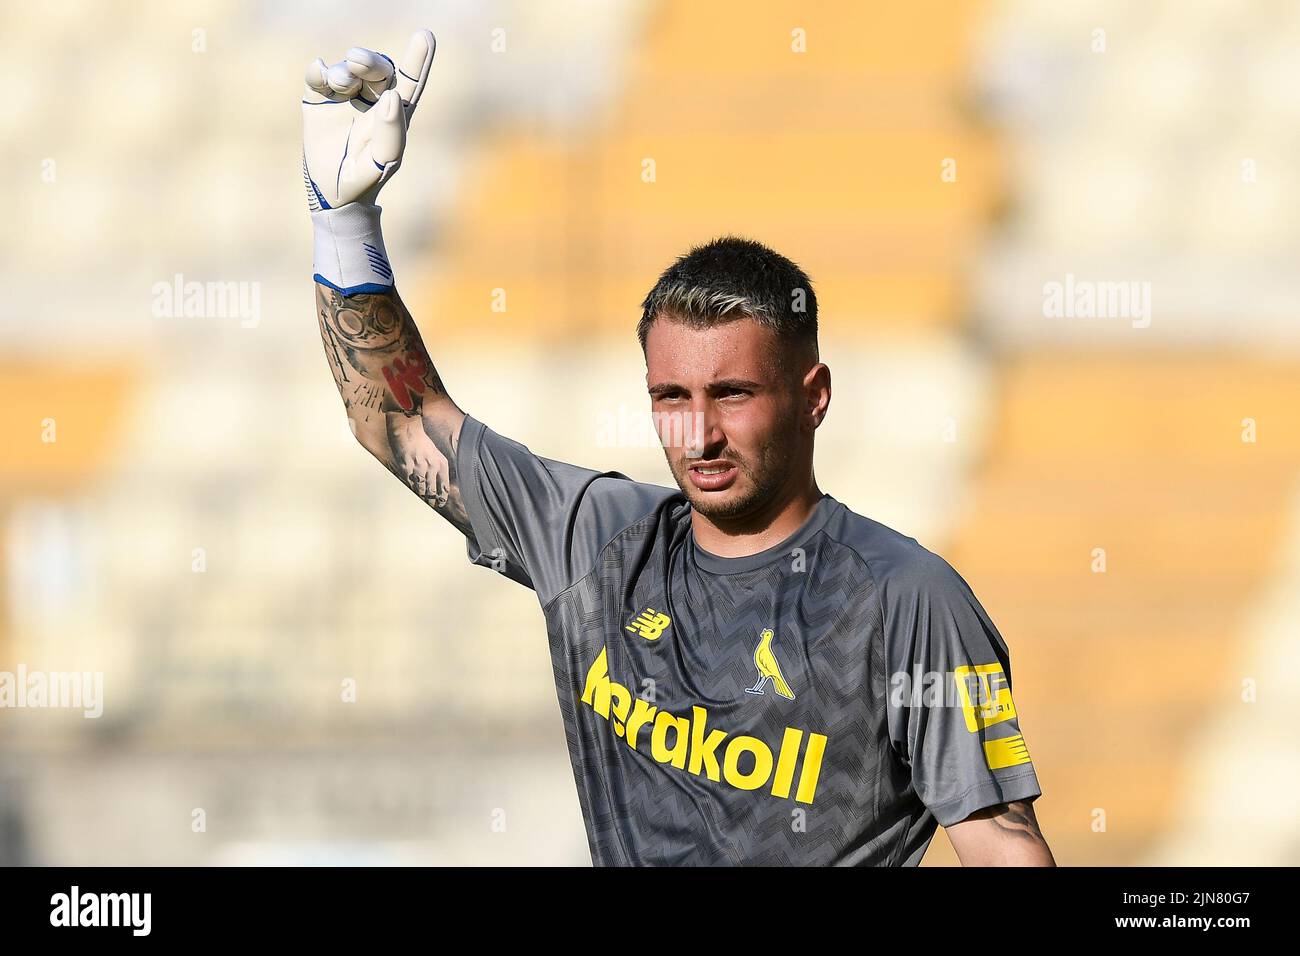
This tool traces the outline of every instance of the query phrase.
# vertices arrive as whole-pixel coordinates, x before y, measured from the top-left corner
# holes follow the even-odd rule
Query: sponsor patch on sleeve
[[[1030,756],[1022,735],[1017,734],[1013,736],[994,740],[989,740],[984,743],[985,755],[988,767],[993,770],[1025,764],[1030,762]]]
[[[1016,713],[1008,680],[1001,663],[967,666],[956,667],[954,673],[967,728],[970,732],[975,733],[991,725],[1015,718]]]

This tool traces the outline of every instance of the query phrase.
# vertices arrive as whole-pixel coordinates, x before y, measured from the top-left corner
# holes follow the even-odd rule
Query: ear
[[[805,421],[814,430],[820,426],[828,411],[831,398],[831,376],[828,366],[820,362],[811,367],[803,379],[803,388]]]

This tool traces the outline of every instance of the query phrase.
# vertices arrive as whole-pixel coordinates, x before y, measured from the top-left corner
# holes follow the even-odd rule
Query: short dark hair
[[[793,344],[810,346],[814,357],[817,353],[817,302],[810,278],[794,262],[756,241],[728,235],[691,249],[665,270],[642,303],[643,312],[636,332],[644,351],[650,328],[660,315],[698,327],[706,327],[749,316]]]

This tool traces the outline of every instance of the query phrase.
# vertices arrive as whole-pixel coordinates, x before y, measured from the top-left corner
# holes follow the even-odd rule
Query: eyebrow
[[[763,387],[762,383],[744,379],[734,378],[714,381],[705,386],[706,391],[720,391],[730,389],[753,391],[758,391]],[[689,392],[689,389],[682,385],[672,382],[654,384],[648,388],[649,396],[658,397],[666,393],[676,391]]]

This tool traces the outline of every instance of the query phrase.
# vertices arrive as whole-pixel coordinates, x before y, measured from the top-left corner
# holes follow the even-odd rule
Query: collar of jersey
[[[828,494],[824,494],[802,526],[781,542],[755,554],[737,557],[723,557],[704,550],[696,543],[692,529],[688,534],[693,562],[704,571],[717,574],[731,574],[750,571],[780,560],[788,560],[792,550],[806,543],[824,526],[838,502]]]

